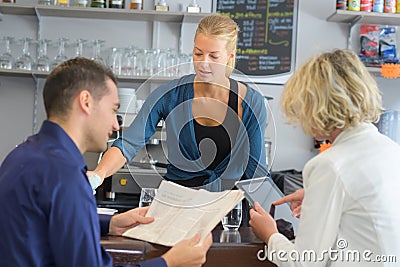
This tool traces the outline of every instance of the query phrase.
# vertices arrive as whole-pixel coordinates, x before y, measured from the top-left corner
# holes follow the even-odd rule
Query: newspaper
[[[206,236],[235,205],[244,198],[242,190],[229,190],[221,192],[210,192],[203,189],[197,190],[178,185],[172,182],[163,180],[158,190],[156,198],[153,201],[148,211],[147,216],[153,216],[155,220],[149,224],[141,224],[125,232],[123,236],[142,240],[167,246],[172,246],[184,239],[190,238],[200,232],[202,236],[200,242],[201,244]]]

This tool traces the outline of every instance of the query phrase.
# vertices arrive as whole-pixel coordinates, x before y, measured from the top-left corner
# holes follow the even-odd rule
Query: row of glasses
[[[133,46],[126,48],[120,48],[112,47],[108,61],[108,66],[112,69],[115,74],[125,76],[152,76],[175,77],[191,73],[192,71],[192,59],[191,55],[177,53],[176,49],[141,49]]]
[[[65,48],[70,45],[68,42],[69,38],[59,38],[56,42],[46,39],[34,40],[31,38],[23,38],[17,41],[16,42],[14,37],[6,36],[1,39],[5,45],[5,51],[0,56],[0,69],[4,69],[37,70],[47,72],[51,70],[61,63],[69,59],[66,55]],[[92,59],[105,63],[101,56],[101,48],[104,43],[104,40],[94,40],[92,43],[93,48]],[[79,39],[75,41],[75,57],[83,57],[83,47],[88,41],[83,39]],[[22,44],[22,55],[18,57],[14,60],[10,47],[12,43]],[[49,58],[47,53],[49,44],[50,45],[54,43],[57,44],[57,55],[52,59]],[[31,57],[29,48],[31,44],[37,44],[37,57],[36,61]]]
[[[109,66],[113,70],[115,74],[125,76],[152,76],[175,77],[187,74],[193,72],[191,55],[185,54],[179,54],[176,49],[142,49],[132,46],[125,48],[112,48],[107,63],[102,56],[102,48],[105,44],[105,40],[94,40],[90,42],[84,39],[78,39],[70,44],[68,38],[60,38],[56,41],[52,41],[47,39],[34,40],[30,38],[21,38],[17,43],[23,45],[22,55],[15,59],[15,63],[11,52],[10,45],[16,42],[14,37],[2,37],[5,45],[5,49],[4,53],[0,54],[0,68],[5,69],[40,70],[38,71],[48,72],[64,61],[69,59],[65,51],[66,47],[71,46],[75,47],[74,57],[84,57],[84,46],[92,46],[92,54],[91,58]],[[36,61],[30,56],[29,47],[32,44],[37,44],[37,56]],[[49,46],[53,46],[57,47],[57,55],[52,59],[50,59],[47,52]]]

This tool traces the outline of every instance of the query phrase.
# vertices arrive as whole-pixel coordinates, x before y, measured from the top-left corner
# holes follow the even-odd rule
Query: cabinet
[[[361,24],[374,24],[394,26],[400,26],[400,14],[394,13],[365,12],[361,11],[337,10],[326,19],[331,22],[348,23],[349,25],[349,30],[347,47],[356,51],[359,51],[359,36],[358,32],[355,32],[355,26]],[[372,67],[368,67],[369,71],[374,74],[380,74],[380,68]],[[399,37],[400,33],[397,31],[397,52],[400,48]]]

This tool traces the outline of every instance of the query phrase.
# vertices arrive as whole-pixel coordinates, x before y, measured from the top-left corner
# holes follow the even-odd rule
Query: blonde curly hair
[[[336,51],[321,54],[316,56],[298,69],[285,85],[281,98],[281,105],[289,124],[300,123],[305,133],[315,137],[317,135],[329,137],[331,133],[334,129],[345,129],[359,124],[365,122],[376,122],[383,110],[382,105],[382,99],[376,82],[355,53],[347,50],[334,50]]]

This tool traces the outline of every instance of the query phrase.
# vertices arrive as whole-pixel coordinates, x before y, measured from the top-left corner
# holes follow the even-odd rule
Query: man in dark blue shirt
[[[0,217],[0,266],[112,266],[112,259],[100,244],[100,234],[120,235],[126,230],[141,223],[151,223],[155,218],[145,217],[147,209],[136,209],[114,216],[104,216],[99,220],[91,187],[86,176],[87,168],[82,154],[88,151],[99,152],[106,150],[106,142],[114,131],[119,129],[116,115],[119,105],[115,76],[103,66],[89,59],[77,58],[65,62],[52,71],[47,80],[43,92],[44,102],[48,120],[44,121],[39,133],[30,137],[10,153],[0,167],[0,206],[2,213]],[[196,246],[200,238],[196,236],[189,240],[183,240],[161,257],[142,263],[137,266],[200,266],[205,260],[206,253],[212,242],[210,234],[202,245]]]

